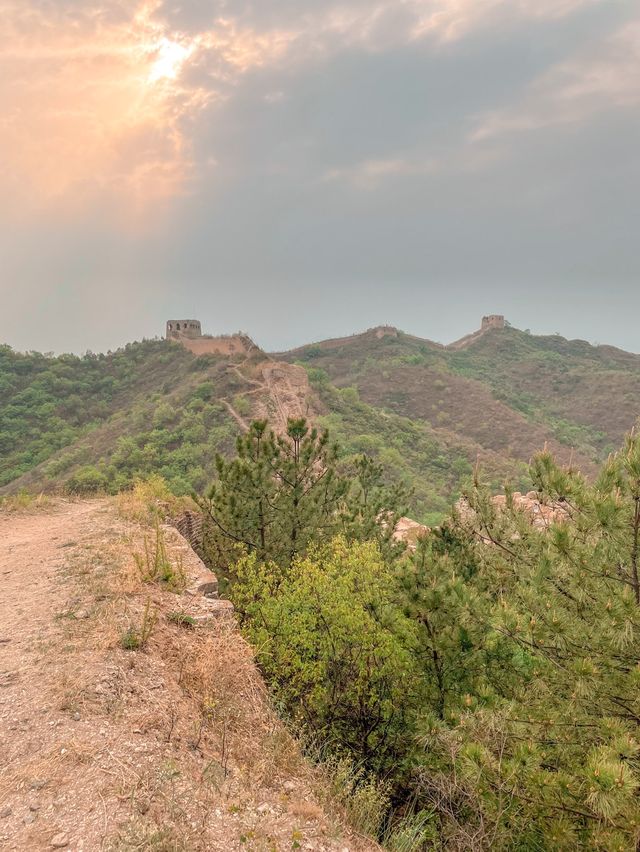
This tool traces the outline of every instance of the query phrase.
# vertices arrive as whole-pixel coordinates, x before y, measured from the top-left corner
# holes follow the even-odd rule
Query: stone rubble
[[[564,522],[569,519],[570,515],[567,505],[561,501],[546,503],[541,500],[539,493],[533,490],[524,494],[517,491],[512,493],[512,503],[515,510],[527,516],[532,526],[537,529],[547,530],[552,524]],[[463,521],[471,521],[475,513],[464,496],[456,503],[456,511]],[[493,495],[491,502],[498,513],[507,511],[508,506],[507,495]]]
[[[425,537],[430,532],[430,528],[418,522],[407,517],[401,517],[396,524],[393,535],[394,540],[398,542],[404,542],[409,550],[415,550],[419,540]]]

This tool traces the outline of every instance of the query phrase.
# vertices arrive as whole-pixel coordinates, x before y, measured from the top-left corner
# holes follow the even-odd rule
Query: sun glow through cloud
[[[101,22],[83,7],[67,7],[59,17],[11,2],[0,20],[0,99],[3,105],[3,132],[0,138],[0,191],[15,199],[14,207],[26,211],[54,206],[59,210],[76,209],[93,201],[122,210],[128,216],[138,213],[144,218],[161,203],[183,193],[193,170],[190,142],[183,129],[185,118],[194,116],[209,103],[209,93],[178,84],[178,77],[197,46],[196,40],[186,41],[153,16],[158,3],[144,1],[131,13],[123,12]]]
[[[191,191],[201,171],[223,162],[216,149],[196,152],[199,120],[220,105],[232,103],[244,74],[278,67],[289,72],[352,49],[372,51],[397,50],[402,43],[427,52],[440,42],[462,38],[506,7],[524,19],[560,16],[599,0],[405,0],[397,26],[391,26],[398,0],[373,0],[369,3],[331,0],[292,14],[287,4],[278,16],[276,3],[267,24],[259,15],[233,15],[229,3],[212,4],[210,18],[205,14],[193,25],[179,7],[159,0],[85,0],[64,0],[47,4],[34,0],[0,0],[0,127],[0,192],[26,209],[69,206],[79,210],[90,199],[124,209],[156,210],[158,201],[169,201]],[[584,113],[599,93],[636,103],[637,35],[634,31],[613,55],[582,71],[577,58],[566,57],[561,81],[532,83],[532,94],[559,104],[555,112],[573,116],[570,106],[579,99]],[[364,187],[417,170],[421,174],[433,171],[432,156],[411,158],[408,166],[401,152],[365,152],[353,174]],[[486,138],[516,122],[527,127],[529,118],[510,113],[480,113]],[[283,109],[289,93],[279,87],[261,96],[264,104]],[[532,97],[535,120],[545,110]],[[344,168],[330,166],[328,174],[346,175]],[[562,103],[553,95],[564,92]]]
[[[143,220],[163,208],[162,204],[191,191],[198,168],[193,152],[193,130],[201,114],[221,103],[244,72],[280,58],[287,50],[292,35],[280,30],[264,32],[225,18],[212,18],[204,29],[189,34],[171,23],[161,0],[139,0],[131,6],[113,0],[113,6],[68,2],[55,9],[27,0],[0,0],[0,101],[3,107],[0,140],[0,193],[15,200],[14,209],[26,212],[49,208],[78,210],[90,203],[111,207],[126,219],[134,210]],[[191,78],[185,73],[189,64],[198,63],[203,73]],[[216,160],[213,152],[207,156],[207,164]]]
[[[163,79],[174,80],[177,78],[184,64],[192,54],[195,48],[195,44],[187,46],[164,37],[155,51],[156,57],[149,74],[149,82],[153,83]]]

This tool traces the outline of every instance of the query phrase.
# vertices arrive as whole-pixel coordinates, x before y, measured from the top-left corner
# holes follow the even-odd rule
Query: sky
[[[163,334],[166,318],[198,318],[209,334],[243,330],[266,349],[277,350],[386,324],[445,344],[478,327],[483,313],[502,313],[516,326],[640,350],[640,9],[638,0],[182,0],[0,0],[0,340],[22,351],[108,351],[129,341]]]

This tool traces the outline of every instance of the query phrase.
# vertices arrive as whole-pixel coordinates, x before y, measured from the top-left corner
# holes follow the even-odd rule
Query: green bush
[[[85,495],[94,494],[106,490],[108,485],[108,480],[104,472],[91,465],[87,465],[80,468],[70,477],[66,480],[65,489],[68,493],[79,495]]]
[[[275,691],[277,699],[309,734],[332,743],[335,748],[344,748],[366,767],[381,770],[402,759],[411,738],[411,730],[419,704],[421,678],[417,662],[407,648],[413,627],[394,601],[395,578],[374,543],[349,543],[338,537],[328,545],[293,563],[285,577],[276,565],[259,563],[254,556],[242,558],[235,568],[237,580],[230,590],[245,633],[257,650],[257,660]]]

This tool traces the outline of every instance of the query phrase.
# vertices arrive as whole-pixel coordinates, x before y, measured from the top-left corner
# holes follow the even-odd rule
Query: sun
[[[154,83],[164,79],[175,80],[178,76],[184,63],[189,57],[193,51],[193,45],[187,46],[163,37],[161,40],[154,48],[155,59],[149,73],[149,82]]]

